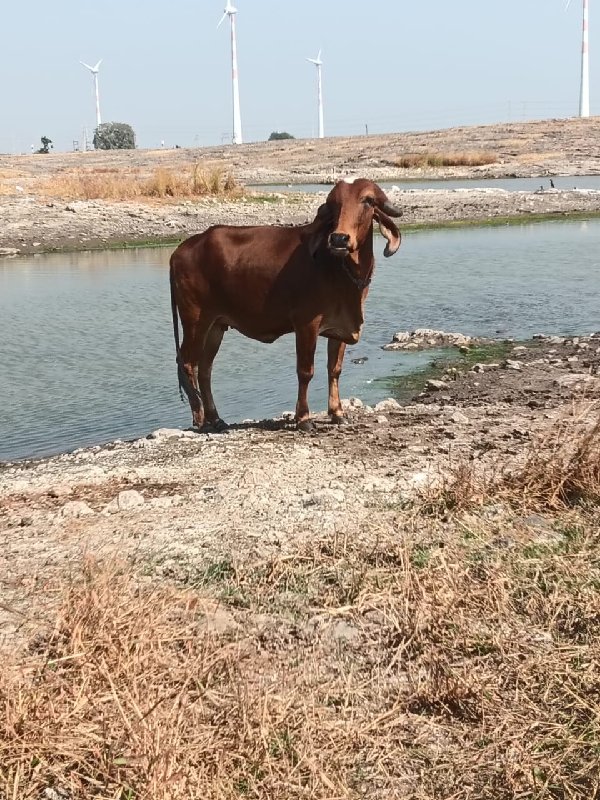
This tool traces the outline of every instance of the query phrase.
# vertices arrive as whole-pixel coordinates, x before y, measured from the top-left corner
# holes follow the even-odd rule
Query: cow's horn
[[[382,211],[391,217],[399,217],[403,215],[403,210],[399,209],[394,206],[387,200],[386,200],[381,207]]]

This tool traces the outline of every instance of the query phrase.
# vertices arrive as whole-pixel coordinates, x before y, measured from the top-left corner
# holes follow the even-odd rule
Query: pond
[[[9,460],[46,455],[115,439],[140,437],[156,427],[187,426],[190,421],[189,409],[178,396],[168,282],[168,261],[171,249],[156,248],[27,257],[0,261],[0,460]],[[383,239],[375,238],[379,262],[366,309],[366,321],[361,342],[348,350],[341,382],[342,397],[358,396],[369,403],[390,395],[389,377],[410,372],[430,361],[431,353],[410,354],[380,350],[396,331],[422,327],[438,328],[475,335],[525,338],[537,333],[588,333],[600,327],[600,220],[471,229],[409,232],[395,257],[382,259]],[[230,330],[215,361],[213,387],[220,415],[229,422],[273,416],[294,408],[296,393],[294,342],[290,335],[271,345],[253,342]],[[315,377],[309,390],[312,410],[326,409],[326,342],[321,340],[317,352]],[[350,359],[367,357],[363,364],[354,364]]]

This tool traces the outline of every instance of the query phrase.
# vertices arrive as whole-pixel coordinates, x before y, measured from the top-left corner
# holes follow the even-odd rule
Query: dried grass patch
[[[131,569],[90,564],[62,584],[54,624],[34,638],[19,656],[0,665],[0,798],[39,797],[48,786],[70,798],[328,798],[542,800],[596,797],[599,789],[600,692],[598,688],[599,642],[600,535],[597,517],[555,520],[550,536],[538,537],[508,519],[501,534],[512,546],[498,544],[499,530],[480,518],[463,519],[452,529],[421,518],[394,530],[371,531],[351,542],[341,535],[319,539],[288,556],[240,564],[228,557],[187,570],[188,586],[158,585],[140,579]],[[225,626],[206,626],[207,598],[227,616]]]
[[[398,157],[393,162],[395,166],[405,169],[431,167],[474,166],[481,166],[496,163],[498,159],[495,153],[479,151],[469,151],[467,152],[435,152],[413,153],[406,154]]]
[[[127,173],[111,168],[95,168],[88,170],[65,171],[42,184],[40,190],[44,195],[66,199],[78,199],[89,200],[93,199],[126,200],[152,198],[171,199],[182,199],[206,196],[233,197],[240,196],[242,191],[232,174],[226,169],[220,166],[215,167],[196,163],[189,170],[175,171],[162,167],[156,168],[150,176],[145,178],[137,174]]]
[[[559,510],[585,504],[600,504],[600,405],[595,402],[574,407],[571,413],[564,415],[553,424],[545,434],[534,437],[527,450],[524,459],[516,465],[493,463],[483,466],[467,460],[460,461],[420,492],[419,500],[424,510],[434,513],[470,509],[499,501],[521,508]]]

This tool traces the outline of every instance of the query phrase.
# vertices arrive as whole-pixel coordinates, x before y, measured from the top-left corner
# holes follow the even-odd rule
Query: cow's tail
[[[173,255],[170,261],[170,290],[174,337],[176,350],[176,359],[180,398],[185,403],[184,392],[190,398],[197,393],[190,383],[188,376],[183,366],[180,348],[178,310],[175,294],[174,279],[174,272]]]

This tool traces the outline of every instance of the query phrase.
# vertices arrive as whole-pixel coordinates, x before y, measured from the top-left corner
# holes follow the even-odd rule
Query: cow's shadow
[[[303,433],[297,429],[294,419],[290,418],[282,418],[255,420],[248,420],[239,422],[229,423],[225,429],[218,430],[211,425],[206,425],[201,428],[193,427],[186,428],[189,431],[201,434],[218,434],[225,435],[229,432],[248,430],[259,430],[272,432],[276,432],[280,431],[294,433],[299,435]],[[340,426],[339,424],[334,423],[327,417],[312,417],[311,421],[314,427],[309,433],[324,431],[344,429],[347,425]]]

